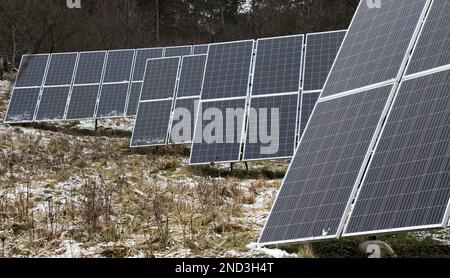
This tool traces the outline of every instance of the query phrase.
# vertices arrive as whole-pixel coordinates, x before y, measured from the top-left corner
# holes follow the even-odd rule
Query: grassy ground
[[[0,123],[0,257],[220,257],[267,257],[269,252],[250,250],[245,246],[257,240],[288,166],[288,161],[251,163],[248,171],[240,164],[234,171],[218,166],[191,167],[187,165],[189,154],[188,146],[171,146],[155,149],[129,149],[129,142],[131,121],[119,120],[115,121],[102,121],[100,132],[92,131],[92,123],[64,123],[60,124],[13,126]],[[415,233],[381,238],[392,246],[399,257],[449,257],[450,247],[439,241]],[[282,247],[289,253],[299,257],[359,257],[357,245],[364,239],[355,239],[295,246]],[[0,94],[0,119],[4,118],[11,87],[9,83],[4,82],[4,92]]]

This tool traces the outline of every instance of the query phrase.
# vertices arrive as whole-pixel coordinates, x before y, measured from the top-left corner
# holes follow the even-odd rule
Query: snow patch
[[[285,251],[278,249],[272,249],[261,247],[259,244],[255,243],[251,243],[246,246],[246,247],[256,253],[258,253],[266,255],[270,257],[277,258],[298,258],[298,255],[294,254],[291,254]]]

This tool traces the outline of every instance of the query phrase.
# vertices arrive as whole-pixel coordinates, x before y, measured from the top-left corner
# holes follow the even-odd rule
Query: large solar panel
[[[192,147],[190,162],[192,164],[219,163],[235,162],[240,160],[241,154],[241,148],[243,125],[245,116],[246,98],[206,102],[201,102],[197,119],[194,136],[194,143]]]
[[[78,56],[78,53],[62,53],[58,54],[52,54],[50,60],[48,71],[45,80],[45,86],[57,86],[70,85],[72,84],[75,68]]]
[[[299,135],[301,136],[303,133],[306,127],[311,115],[318,100],[321,92],[317,93],[311,92],[307,93],[303,92],[302,94],[301,101],[301,105],[300,110],[301,114],[300,119],[300,128]]]
[[[170,58],[166,58],[152,59],[148,60],[145,73],[143,88],[142,89],[140,101],[155,100],[173,98],[175,95],[176,84],[178,76],[179,67],[180,63],[180,57],[174,57]]]
[[[294,155],[296,140],[296,129],[299,96],[297,92],[293,94],[285,95],[268,96],[252,98],[250,108],[248,119],[246,142],[244,150],[244,156],[243,160],[257,160],[279,158],[288,158]]]
[[[136,116],[138,104],[139,104],[140,96],[143,82],[133,82],[131,86],[128,103],[127,110],[127,116],[130,117]]]
[[[42,93],[42,95],[39,103],[38,110],[36,117],[36,121],[50,121],[63,120],[65,115],[65,111],[70,90],[71,86],[45,87]]]
[[[106,118],[123,117],[125,112],[125,107],[127,98],[127,94],[129,86],[129,83],[120,83],[116,84],[103,84],[101,91],[99,103],[96,118]]]
[[[204,44],[202,45],[197,45],[193,46],[193,55],[205,54],[209,53],[208,52],[209,45],[208,44]]]
[[[171,143],[178,144],[183,144],[192,143],[193,133],[194,135],[195,123],[198,109],[199,105],[199,97],[191,98],[177,99],[176,102],[172,120],[171,135],[170,139]]]
[[[47,65],[49,58],[49,54],[35,54],[31,55],[23,55],[19,69],[19,73],[15,85],[16,88],[31,87],[39,87],[42,85],[43,81],[46,71]]]
[[[306,39],[305,65],[303,81],[303,91],[320,91],[322,90],[331,68],[336,58],[338,52],[346,35],[346,31],[333,31],[331,32],[327,32],[307,34]]]
[[[202,100],[220,99],[225,98],[242,97],[246,97],[249,89],[250,75],[254,44],[254,40],[247,40],[249,41],[232,42],[228,43],[210,44],[202,92]]]
[[[131,147],[140,147],[149,146],[166,145],[167,143],[169,124],[172,105],[172,100],[159,100],[161,101],[140,102],[138,112],[131,142]]]
[[[95,116],[95,110],[100,86],[99,84],[95,85],[87,85],[73,86],[70,99],[67,113],[66,118],[68,120],[74,120],[93,119]]]
[[[193,54],[192,53],[192,46],[177,46],[173,47],[167,47],[165,48],[164,57],[168,58],[169,57],[180,57]]]
[[[412,58],[408,67],[407,74],[411,74],[428,70],[450,64],[450,2],[447,0],[434,0],[431,7],[430,11],[414,51]]]
[[[132,74],[132,68],[134,57],[135,50],[113,50],[108,52],[108,54],[103,83],[129,82]]]
[[[105,61],[107,55],[107,51],[98,51],[94,52],[81,52],[79,55],[79,60],[77,65],[77,69],[74,83],[75,85],[92,84],[100,84],[102,78]]]
[[[294,36],[260,39],[257,42],[257,46],[255,66],[252,85],[252,96],[265,95],[295,92],[299,92],[302,73],[302,64],[304,35],[296,35]]]
[[[393,105],[362,185],[346,229],[346,235],[376,234],[396,231],[446,227],[449,217],[445,215],[450,198],[450,70],[437,73],[416,78],[411,80],[403,81],[397,97]]]
[[[338,231],[363,163],[367,158],[372,139],[379,124],[393,86],[391,85],[376,89],[318,103],[285,179],[262,235],[259,243],[273,243],[333,238],[337,237]]]
[[[400,1],[383,1],[381,8],[374,8],[362,0],[355,16],[324,88],[323,97],[330,96],[363,87],[387,81],[392,81],[397,78],[404,61],[405,54],[414,41],[410,40],[418,29],[417,24],[426,12],[428,0],[402,0]]]
[[[207,55],[195,55],[193,56],[187,56],[183,57],[182,61],[182,65],[179,82],[177,94],[177,98],[197,96],[201,96],[201,90],[204,74]]]
[[[15,88],[10,101],[7,114],[5,120],[6,123],[13,123],[32,122],[40,92],[41,88],[40,87],[36,88]]]

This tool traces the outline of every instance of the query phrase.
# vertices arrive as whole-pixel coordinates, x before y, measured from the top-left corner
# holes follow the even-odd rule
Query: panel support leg
[[[247,173],[249,171],[249,167],[248,162],[244,162]]]
[[[230,163],[230,172],[233,172],[234,168],[234,163]]]
[[[98,119],[95,119],[95,132],[99,131],[98,130]]]

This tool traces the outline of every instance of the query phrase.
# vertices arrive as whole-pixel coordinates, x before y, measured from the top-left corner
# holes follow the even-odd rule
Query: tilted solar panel
[[[450,70],[419,77],[411,80],[403,81],[380,138],[359,193],[344,235],[348,236],[366,234],[373,234],[407,230],[446,227],[448,222],[448,216],[446,212],[450,199]]]
[[[99,103],[96,118],[107,118],[122,117],[124,116],[127,97],[127,93],[129,88],[129,83],[120,83],[116,84],[103,84],[101,91]]]
[[[48,54],[35,54],[31,55],[24,55],[22,58],[17,79],[15,84],[15,88],[32,87],[39,87],[42,85],[43,81],[46,71],[47,65],[50,55]]]
[[[179,83],[178,88],[177,94],[177,98],[197,96],[201,96],[201,90],[204,74],[207,55],[196,55],[194,56],[187,56],[183,57]]]
[[[127,112],[127,116],[130,117],[136,116],[138,104],[139,104],[140,96],[143,82],[133,82],[131,86],[128,103]]]
[[[299,135],[301,136],[303,133],[306,127],[312,113],[316,104],[318,99],[319,99],[320,93],[307,93],[303,92],[302,94],[301,101],[301,105],[300,112],[301,110],[300,123],[300,128]]]
[[[151,59],[146,62],[147,63],[142,91],[140,101],[165,99],[172,98],[176,95],[175,94],[176,84],[178,76],[179,67],[180,63],[180,57],[174,57],[170,58]]]
[[[50,121],[63,120],[65,115],[65,111],[70,90],[71,86],[46,87],[44,88],[39,104],[38,111],[36,117],[36,121]]]
[[[54,86],[59,85],[57,86],[71,85],[72,83],[76,64],[78,56],[78,53],[62,53],[58,54],[52,54],[50,59],[48,71],[45,80],[45,86]]]
[[[108,52],[108,54],[103,82],[104,83],[127,82],[129,82],[132,74],[132,69],[135,50],[113,50]]]
[[[193,48],[193,55],[205,54],[209,53],[208,52],[209,45],[208,44],[204,44],[202,45],[194,45]]]
[[[13,123],[32,122],[34,115],[41,88],[15,88],[11,98],[5,120],[6,123]]]
[[[193,54],[192,53],[192,46],[176,46],[172,47],[167,47],[165,48],[164,57],[168,58],[169,57],[180,57]]]
[[[106,51],[97,51],[95,52],[82,52],[79,54],[79,58],[74,84],[78,85],[85,84],[99,84],[101,81],[103,73],[103,70],[107,53]]]
[[[163,57],[163,53],[164,49],[162,48],[150,48],[146,49],[140,49],[136,50],[136,55],[133,74],[133,81],[142,81],[144,80],[144,76],[146,63],[148,59],[160,58]]]
[[[95,110],[100,86],[99,84],[93,85],[87,85],[73,86],[67,113],[66,118],[68,120],[76,120],[93,119],[95,116]]]
[[[194,132],[197,113],[199,105],[199,97],[193,98],[178,99],[177,98],[174,111],[173,116],[170,141],[174,144],[183,144],[192,143],[192,140]]]

